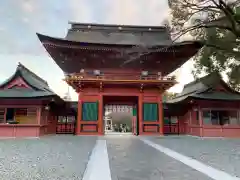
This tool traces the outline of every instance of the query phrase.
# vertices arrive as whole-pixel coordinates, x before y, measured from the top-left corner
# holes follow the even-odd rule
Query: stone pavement
[[[203,138],[187,136],[167,136],[165,137],[154,137],[148,138],[152,141],[161,145],[169,148],[180,153],[193,158],[211,166],[218,169],[226,172],[233,175],[240,177],[240,139],[215,138]]]
[[[119,138],[115,137],[107,137],[108,150],[112,180],[210,180],[210,178],[191,168],[161,153],[149,146],[145,144],[137,138],[125,137]]]
[[[107,136],[103,137],[58,135],[60,136],[46,136],[39,139],[16,139],[0,140],[0,179],[15,180],[81,180],[90,180],[90,177],[86,178],[86,168],[91,172],[99,173],[99,179],[101,174],[106,173],[105,169],[109,168],[109,179],[114,180],[178,180],[182,179],[187,180],[211,180],[208,176],[186,165],[181,162],[170,157],[139,140],[139,137],[129,136]],[[218,146],[219,159],[223,158],[222,162],[226,163],[225,156],[229,156],[232,161],[227,162],[232,162],[231,166],[235,168],[235,171],[231,171],[227,168],[223,169],[230,173],[237,172],[240,166],[237,163],[237,155],[239,148],[239,140],[234,140],[226,141],[214,139],[201,140],[201,139],[189,137],[151,137],[150,140],[157,143],[189,156],[194,157],[203,150],[209,154],[200,160],[207,164],[208,158],[215,158],[213,162],[217,163],[217,156],[213,147]],[[209,163],[217,168],[223,167],[226,165],[217,165]],[[229,151],[229,146],[235,147],[235,151]],[[98,157],[92,155],[98,153]],[[96,148],[95,144],[98,144],[98,148]],[[222,157],[219,152],[223,153]],[[95,143],[100,141],[103,143]]]

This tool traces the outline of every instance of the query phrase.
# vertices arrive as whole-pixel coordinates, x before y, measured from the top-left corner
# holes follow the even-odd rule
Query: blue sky
[[[0,81],[2,82],[14,72],[18,62],[20,62],[40,76],[48,81],[51,88],[62,97],[67,91],[67,85],[62,81],[63,77],[63,73],[49,56],[37,38],[36,32],[52,36],[60,37],[64,37],[69,27],[68,21],[72,21],[88,23],[132,24],[139,25],[161,25],[162,21],[168,17],[169,10],[167,0],[0,0],[0,58],[2,62],[2,66],[0,68]],[[191,78],[183,78],[189,76],[191,64],[184,65],[186,66],[177,71],[178,79],[180,83],[173,90],[180,91],[183,84],[191,81]],[[71,95],[73,100],[78,99],[75,93],[71,88]]]

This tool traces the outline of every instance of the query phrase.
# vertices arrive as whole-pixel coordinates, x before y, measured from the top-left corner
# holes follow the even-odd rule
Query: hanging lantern
[[[49,111],[50,110],[50,106],[48,104],[46,107],[45,105],[45,110]]]

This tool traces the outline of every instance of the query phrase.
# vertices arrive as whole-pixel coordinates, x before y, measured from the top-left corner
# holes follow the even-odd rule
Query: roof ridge
[[[19,62],[18,61],[18,65],[17,69],[20,69],[18,68],[22,69],[21,68],[23,69],[27,71],[29,73],[34,77],[44,83],[48,86],[48,85],[47,81],[42,78],[36,74],[32,71],[30,70],[22,64]]]
[[[112,27],[117,27],[119,26],[129,28],[127,27],[132,28],[151,28],[162,29],[166,29],[168,28],[164,25],[148,25],[150,26],[144,25],[142,25],[138,24],[140,25],[134,24],[135,25],[127,24],[119,24],[103,23],[86,23],[88,22],[83,23],[72,21],[68,21],[68,24],[73,25],[91,26],[97,26],[101,27],[99,26]]]

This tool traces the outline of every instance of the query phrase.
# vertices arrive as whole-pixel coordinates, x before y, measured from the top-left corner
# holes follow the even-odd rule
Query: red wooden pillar
[[[138,99],[138,110],[139,108],[138,114],[139,128],[139,134],[140,136],[143,132],[143,95],[144,94],[140,93]]]
[[[159,95],[158,100],[158,110],[159,124],[159,129],[160,127],[159,131],[160,135],[163,135],[164,124],[163,117],[163,108],[162,99],[162,95]]]
[[[6,120],[7,116],[6,118],[7,114],[7,108],[4,108],[4,123],[6,123]]]
[[[81,128],[82,113],[82,92],[79,91],[78,96],[78,112],[76,124],[76,130],[75,134],[78,135],[80,134]]]
[[[198,108],[199,112],[199,121],[200,133],[200,137],[204,136],[203,135],[203,113],[201,108]]]
[[[37,124],[40,125],[41,125],[41,107],[39,108],[37,108]]]
[[[102,135],[104,134],[103,127],[103,96],[101,92],[99,95],[99,100],[98,113],[99,111],[98,116],[98,133]]]

